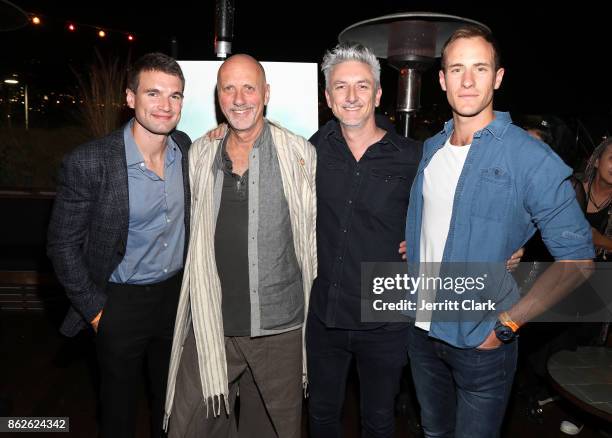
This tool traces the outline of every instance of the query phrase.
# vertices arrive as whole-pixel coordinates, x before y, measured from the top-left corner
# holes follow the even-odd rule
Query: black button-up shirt
[[[348,329],[367,329],[379,327],[381,323],[361,323],[361,262],[396,262],[402,259],[398,253],[399,243],[404,239],[406,215],[410,190],[422,153],[422,146],[419,142],[399,136],[391,125],[384,119],[377,117],[376,124],[388,131],[381,140],[370,146],[360,160],[356,161],[343,137],[339,123],[333,119],[321,128],[309,141],[317,147],[317,230],[318,276],[315,280],[311,294],[310,309],[326,326]]]

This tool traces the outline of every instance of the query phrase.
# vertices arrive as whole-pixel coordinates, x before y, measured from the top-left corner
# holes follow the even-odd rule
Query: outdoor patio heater
[[[488,29],[485,25],[473,20],[456,16],[426,12],[405,12],[380,17],[359,22],[348,27],[341,32],[338,38],[340,42],[357,42],[369,47],[380,58],[387,59],[388,63],[399,71],[397,103],[396,111],[399,117],[401,132],[406,138],[410,133],[410,120],[420,106],[421,74],[433,65],[436,58],[441,56],[441,50],[444,43],[454,31],[462,25],[471,24],[478,25]]]

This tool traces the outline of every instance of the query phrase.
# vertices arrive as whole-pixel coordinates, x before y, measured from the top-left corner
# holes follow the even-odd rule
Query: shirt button
[[[338,260],[341,261],[343,260],[343,257],[342,256],[338,256]]]
[[[164,247],[168,247],[168,243],[164,243]]]
[[[256,294],[258,292],[256,290],[252,290],[252,294]]]
[[[337,288],[338,287],[338,283],[334,282],[333,285],[334,288]]]
[[[168,269],[164,269],[164,273],[167,273],[168,271]]]
[[[359,176],[360,174],[360,173],[358,170],[355,174],[357,175],[355,176]]]
[[[345,227],[342,231],[343,233],[347,233],[347,229]]]
[[[144,163],[140,163],[140,166],[143,167],[146,165]]]
[[[352,200],[348,200],[348,204],[352,204],[354,202]]]
[[[171,219],[167,219],[167,223],[170,223],[171,221]]]

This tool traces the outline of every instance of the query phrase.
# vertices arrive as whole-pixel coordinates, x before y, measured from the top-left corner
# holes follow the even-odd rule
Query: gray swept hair
[[[374,53],[368,48],[358,43],[340,43],[332,49],[326,52],[323,58],[321,69],[325,78],[326,88],[329,89],[330,83],[329,84],[332,69],[337,65],[349,61],[356,61],[364,63],[369,66],[375,81],[376,90],[380,88],[380,64]]]

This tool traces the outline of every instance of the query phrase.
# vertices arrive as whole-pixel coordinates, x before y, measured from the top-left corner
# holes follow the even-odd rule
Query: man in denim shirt
[[[459,29],[449,39],[442,49],[442,68],[438,78],[453,111],[453,120],[446,123],[444,130],[425,143],[423,156],[411,192],[406,228],[407,258],[410,264],[439,263],[448,268],[448,262],[478,262],[492,264],[506,260],[513,249],[522,246],[538,227],[549,250],[556,260],[575,262],[558,263],[545,272],[525,297],[520,299],[517,286],[509,274],[501,274],[494,286],[494,309],[478,318],[464,310],[456,310],[454,322],[443,318],[435,310],[428,319],[418,316],[409,336],[409,354],[426,437],[498,437],[516,367],[517,349],[515,333],[520,327],[581,281],[580,268],[590,268],[594,253],[588,225],[575,199],[575,194],[568,179],[572,171],[546,146],[512,124],[508,113],[493,112],[493,93],[501,84],[504,72],[499,66],[499,56],[491,34],[485,29],[471,26]]]

